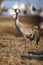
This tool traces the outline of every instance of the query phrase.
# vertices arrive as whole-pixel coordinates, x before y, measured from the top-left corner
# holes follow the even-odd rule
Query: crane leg
[[[25,44],[25,53],[26,51],[26,44],[27,42],[26,37],[27,36],[23,35],[24,36]]]
[[[36,39],[36,45],[38,45],[40,41],[40,35],[38,35]]]

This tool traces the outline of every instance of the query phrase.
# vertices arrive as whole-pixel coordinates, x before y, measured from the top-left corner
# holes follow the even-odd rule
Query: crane
[[[15,11],[16,15],[17,16],[13,15],[15,22],[14,20],[15,24],[15,25],[17,29],[19,32],[20,33],[24,36],[25,42],[25,52],[26,50],[26,41],[27,43],[26,39],[28,38],[30,41],[30,42],[35,39],[36,41],[37,46],[40,40],[40,36],[39,32],[38,28],[39,29],[37,25],[32,27],[31,27],[28,25],[20,23],[20,21],[18,19],[18,14],[19,10],[17,9],[13,10]],[[7,11],[9,10],[8,8]],[[5,10],[6,10],[6,9],[5,8]]]
[[[37,46],[40,40],[40,36],[39,31],[38,29],[39,29],[37,25],[35,26],[33,26],[33,28],[25,24],[22,24],[18,19],[18,11],[19,10],[15,9],[16,14],[15,21],[15,25],[16,27],[19,32],[20,33],[24,36],[25,42],[25,52],[26,50],[26,41],[27,37],[30,41],[30,42],[35,39],[36,40],[36,44]]]

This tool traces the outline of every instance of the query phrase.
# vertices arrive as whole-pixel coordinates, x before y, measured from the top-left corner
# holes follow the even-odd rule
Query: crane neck
[[[16,15],[15,19],[16,21],[18,17],[18,13],[16,11]]]
[[[15,27],[16,25],[19,21],[18,20],[18,13],[16,12],[15,23]]]

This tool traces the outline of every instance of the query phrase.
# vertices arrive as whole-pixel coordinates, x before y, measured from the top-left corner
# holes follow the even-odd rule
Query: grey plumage
[[[30,42],[35,39],[36,41],[37,46],[40,39],[39,30],[38,31],[38,26],[33,26],[33,28],[32,28],[28,25],[20,23],[20,21],[18,19],[18,14],[15,10],[16,14],[15,23],[15,25],[17,29],[19,32],[20,33],[24,36],[25,42],[25,52],[26,50],[26,39],[27,37],[30,41]]]

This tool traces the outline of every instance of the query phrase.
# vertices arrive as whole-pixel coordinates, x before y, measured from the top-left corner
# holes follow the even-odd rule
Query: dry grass
[[[31,45],[28,39],[26,44],[26,52],[25,52],[25,42],[24,40],[23,37],[18,36],[19,35],[14,25],[14,22],[12,22],[12,20],[9,20],[9,19],[7,20],[2,19],[0,20],[0,65],[43,65],[43,53],[42,53],[43,52],[43,36],[41,37],[40,42],[38,46],[37,45],[35,45],[35,41],[33,41]],[[26,54],[25,58],[26,57],[26,59],[25,59],[22,56]],[[37,52],[41,52],[39,54],[35,55]],[[32,53],[33,51],[35,54]],[[17,38],[16,36],[18,36]],[[16,34],[17,34],[17,35]],[[29,53],[28,53],[29,52]]]

